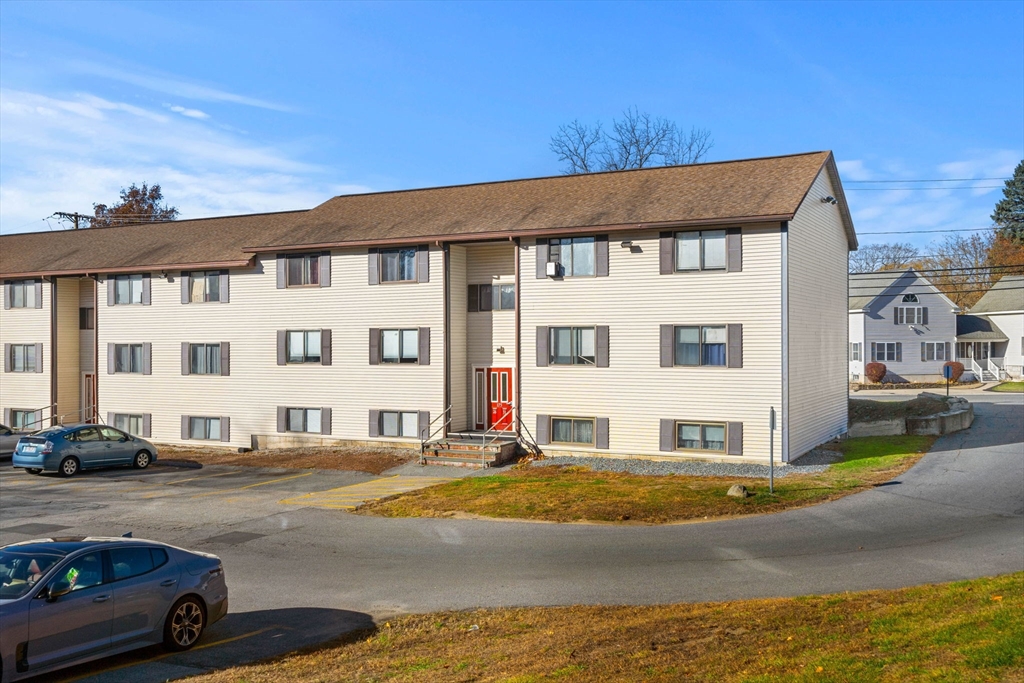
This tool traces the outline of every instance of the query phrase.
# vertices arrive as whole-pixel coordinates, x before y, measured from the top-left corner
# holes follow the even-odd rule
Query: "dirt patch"
[[[356,471],[379,474],[389,469],[409,462],[417,458],[418,454],[406,449],[369,448],[365,447],[314,447],[252,451],[245,453],[166,446],[159,449],[159,459],[197,463],[201,465],[224,465]]]
[[[885,390],[908,389],[933,389],[940,388],[944,389],[946,386],[946,382],[922,383],[907,382],[903,383],[856,384],[851,384],[850,388],[855,391],[864,390]],[[960,390],[977,388],[983,385],[979,382],[971,382],[955,383],[951,382],[949,385],[950,389]]]
[[[923,417],[937,414],[948,410],[948,405],[945,401],[928,398],[919,397],[909,401],[882,401],[849,399],[849,422],[865,422],[912,417]]]

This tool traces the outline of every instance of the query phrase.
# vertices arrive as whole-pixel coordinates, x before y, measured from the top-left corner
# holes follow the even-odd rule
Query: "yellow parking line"
[[[231,475],[241,474],[243,471],[227,471],[229,472],[224,472],[207,475],[199,476],[168,482],[167,485],[174,485],[192,481],[224,476]]]
[[[196,498],[243,490],[271,484],[303,477],[313,475],[312,471],[300,474],[289,476],[239,487],[219,490],[195,495],[191,498]]]

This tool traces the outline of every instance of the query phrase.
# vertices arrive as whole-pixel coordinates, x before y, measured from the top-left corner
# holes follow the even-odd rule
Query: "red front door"
[[[513,399],[512,392],[512,370],[508,368],[493,368],[487,370],[488,380],[489,414],[489,426],[501,431],[507,431],[513,429],[512,403]]]

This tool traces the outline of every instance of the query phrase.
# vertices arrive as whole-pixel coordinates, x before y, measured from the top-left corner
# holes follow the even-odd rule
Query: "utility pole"
[[[54,212],[53,217],[66,220],[69,220],[73,222],[73,229],[79,229],[79,220],[83,219],[89,222],[93,217],[86,215],[80,214],[76,212],[72,213],[66,212]]]

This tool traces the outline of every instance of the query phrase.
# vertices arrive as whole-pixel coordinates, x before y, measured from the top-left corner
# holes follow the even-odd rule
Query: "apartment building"
[[[832,154],[820,152],[780,157],[336,197],[310,210],[0,237],[0,272],[5,292],[0,331],[5,357],[0,396],[5,422],[17,426],[100,420],[163,443],[251,448],[350,441],[418,446],[425,438],[460,432],[503,432],[537,444],[544,452],[765,462],[769,454],[769,408],[778,411],[775,457],[789,461],[846,430],[848,324],[841,304],[848,299],[847,255],[858,244]]]

